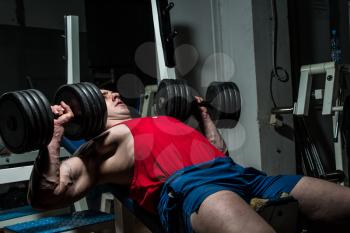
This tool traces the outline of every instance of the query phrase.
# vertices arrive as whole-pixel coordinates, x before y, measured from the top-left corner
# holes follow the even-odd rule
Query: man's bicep
[[[78,157],[72,157],[62,162],[60,168],[60,178],[67,178],[72,181],[77,180],[82,174],[84,164],[80,158]]]

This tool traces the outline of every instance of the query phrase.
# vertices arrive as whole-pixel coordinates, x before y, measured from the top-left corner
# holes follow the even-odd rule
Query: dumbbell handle
[[[197,104],[201,107],[212,108],[212,106],[209,102],[205,101],[202,102],[198,103]]]

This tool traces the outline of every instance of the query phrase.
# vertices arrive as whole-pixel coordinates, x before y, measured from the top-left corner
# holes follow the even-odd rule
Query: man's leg
[[[207,197],[201,205],[197,213],[193,213],[191,216],[191,222],[193,230],[197,233],[239,233],[243,232],[252,233],[275,233],[271,226],[266,223],[245,201],[236,194],[230,191],[220,191]]]
[[[303,177],[292,190],[291,194],[294,198],[298,200],[302,213],[308,218],[315,221],[319,221],[327,224],[331,223],[334,227],[339,226],[343,223],[348,224],[350,220],[350,188],[344,187],[333,183],[318,179],[309,177]],[[342,232],[340,231],[331,231],[334,232]],[[343,232],[349,232],[349,228],[348,230]]]

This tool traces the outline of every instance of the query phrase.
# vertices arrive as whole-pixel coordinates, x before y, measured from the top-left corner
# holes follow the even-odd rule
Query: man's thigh
[[[245,232],[256,233],[274,233],[275,231],[240,197],[236,194],[227,190],[217,192],[207,197],[203,202],[197,212],[191,215],[191,222],[193,230],[197,233],[218,233],[216,232],[225,233]]]

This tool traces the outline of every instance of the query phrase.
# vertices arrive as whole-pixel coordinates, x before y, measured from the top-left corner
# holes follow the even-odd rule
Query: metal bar
[[[31,164],[30,166],[16,167],[14,168],[0,169],[0,184],[4,184],[18,182],[25,181],[29,180],[33,166]]]
[[[0,169],[0,184],[14,183],[15,182],[25,181],[29,180],[33,166],[31,165],[27,165],[29,166],[23,166],[12,168],[6,168]],[[62,158],[69,157],[70,155],[65,149],[61,148],[61,152],[60,157]],[[32,151],[34,152],[28,152],[30,157],[34,159],[33,155],[39,153],[36,151]],[[23,154],[18,154],[18,158],[21,156],[26,157],[27,153]]]
[[[78,83],[80,82],[80,75],[79,42],[79,20],[78,16],[68,15],[69,16],[65,16],[65,29],[66,37],[65,35],[66,43],[66,48],[67,68],[67,84]]]
[[[309,105],[311,87],[312,81],[310,73],[309,75],[310,70],[307,70],[302,68],[301,73],[300,82],[299,86],[298,97],[296,105],[295,114],[298,115],[308,115]]]
[[[341,106],[334,106],[333,108],[332,106],[332,111],[335,112],[339,112],[343,111],[343,108],[345,107]]]
[[[158,76],[157,78],[159,82],[164,79],[176,79],[175,68],[168,68],[165,63],[164,52],[162,44],[160,27],[159,18],[159,14],[157,4],[157,0],[151,0],[154,29],[155,35],[155,47],[156,51],[157,69]]]
[[[293,111],[296,109],[293,107],[278,107],[280,108],[275,108],[271,110],[271,113],[274,114],[293,114]],[[333,106],[331,110],[333,112],[342,112],[344,107],[342,106]],[[322,106],[320,105],[315,106],[313,107],[317,109],[320,110],[321,110]]]
[[[332,114],[332,107],[334,100],[334,94],[333,96],[334,91],[335,81],[337,77],[336,76],[336,70],[334,66],[333,67],[329,67],[326,72],[325,87],[323,102],[322,114],[324,115],[328,115]]]
[[[111,193],[103,193],[101,196],[101,200],[100,211],[103,212],[108,213],[112,213],[112,202],[113,202],[115,198],[113,194]]]
[[[158,86],[156,85],[149,85],[145,87],[145,93],[142,97],[141,99],[140,108],[141,116],[150,116],[154,115],[154,111],[153,107],[154,103],[154,95],[156,94]]]
[[[308,115],[310,98],[311,95],[312,75],[321,74],[326,74],[325,90],[323,106],[322,114],[326,115],[327,114],[331,114],[332,110],[333,96],[335,82],[336,76],[336,67],[334,62],[326,62],[328,63],[323,63],[301,66],[301,73],[299,86],[298,97],[296,104],[295,103],[296,108],[294,113],[297,115]]]
[[[332,117],[333,129],[338,129],[336,133],[337,135],[335,135],[333,135],[337,137],[337,139],[334,143],[335,159],[335,165],[336,169],[343,170],[344,170],[343,163],[343,158],[342,141],[342,137],[338,135],[342,135],[338,126],[338,121],[337,116],[334,116]]]
[[[21,154],[15,154],[1,155],[0,158],[0,166],[5,166],[23,163],[26,163],[33,162],[36,158],[38,154],[38,151],[32,151]],[[70,153],[63,148],[61,148],[60,157],[62,158],[66,158],[70,156]]]
[[[74,201],[74,205],[75,211],[81,211],[88,210],[88,206],[87,202],[86,197],[84,197],[79,200],[75,202]]]
[[[125,209],[120,201],[116,198],[115,197],[113,204],[114,202],[114,212],[116,217],[114,223],[115,233],[123,233],[125,232],[124,228],[124,224],[125,218],[128,216],[124,216],[123,211],[124,213],[123,209]]]
[[[276,108],[272,109],[272,113],[277,114],[292,114],[294,109],[293,107],[279,107],[281,108]]]

